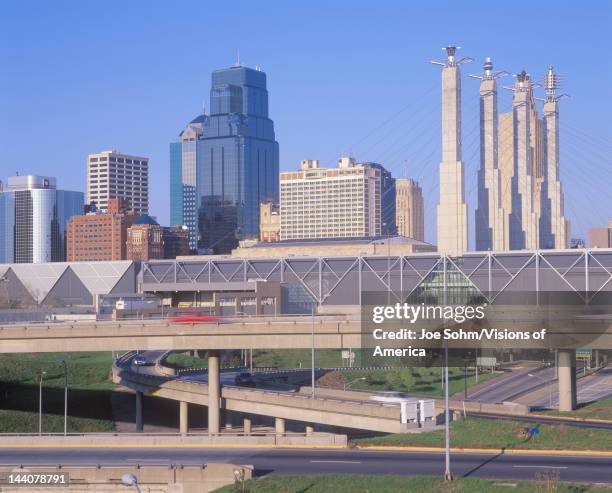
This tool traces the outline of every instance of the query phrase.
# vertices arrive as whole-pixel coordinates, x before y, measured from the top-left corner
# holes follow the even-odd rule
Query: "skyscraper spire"
[[[467,57],[456,60],[456,52],[459,47],[451,45],[444,48],[448,58],[444,61],[431,60],[431,63],[442,66],[442,160],[440,164],[440,197],[437,212],[437,243],[439,252],[451,255],[461,255],[468,250],[467,231],[467,205],[465,201],[464,168],[461,159],[461,94],[460,65],[473,60]]]

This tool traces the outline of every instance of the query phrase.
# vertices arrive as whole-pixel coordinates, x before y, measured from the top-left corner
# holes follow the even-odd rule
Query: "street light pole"
[[[41,371],[40,373],[39,386],[39,435],[43,434],[42,433],[42,384],[44,375],[46,375],[46,371]]]
[[[64,435],[67,435],[67,431],[68,401],[68,379],[67,364],[65,360],[61,360],[64,370]]]
[[[464,400],[467,400],[468,398],[468,392],[467,373],[467,358],[464,363]]]
[[[314,398],[315,396],[315,307],[313,301],[312,307],[312,311],[311,342],[311,397]]]
[[[535,378],[541,381],[547,386],[550,382],[539,376],[532,373],[528,373],[529,378],[530,377]],[[553,396],[552,398],[553,392],[553,387],[554,386],[550,385],[549,396],[549,408],[552,409],[553,405]]]
[[[449,386],[448,363],[448,341],[444,338],[444,391],[445,413],[445,474],[444,476],[446,481],[451,481],[453,478],[450,468],[450,430],[449,395]],[[447,306],[447,261],[446,256],[443,256],[443,294],[444,306]],[[447,325],[445,321],[443,325]]]

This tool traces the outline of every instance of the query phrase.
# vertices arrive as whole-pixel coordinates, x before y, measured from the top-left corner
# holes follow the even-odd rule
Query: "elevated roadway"
[[[183,323],[173,320],[120,321],[114,322],[84,321],[76,323],[56,323],[0,326],[0,353],[56,352],[130,350],[134,349],[153,350],[164,348],[169,350],[208,349],[218,363],[218,350],[243,348],[262,349],[315,348],[345,349],[371,346],[372,341],[362,335],[361,320],[340,315],[319,315],[315,317],[307,316],[287,316],[238,319],[228,319],[215,323]],[[575,312],[552,311],[546,306],[537,314],[532,310],[527,311],[519,307],[496,306],[492,317],[486,318],[489,327],[510,328],[516,326],[537,329],[552,322],[562,327],[565,320],[573,329],[558,332],[559,350],[559,409],[565,411],[575,408],[577,404],[575,374],[576,359],[574,347],[583,347],[586,339],[590,348],[612,348],[612,316],[607,314],[576,317]],[[462,341],[461,347],[481,347],[480,341],[472,345]],[[583,337],[586,333],[591,334],[587,339]]]
[[[291,316],[242,319],[226,319],[221,322],[193,323],[183,323],[170,320],[156,319],[141,321],[86,321],[71,323],[54,323],[0,326],[0,353],[64,352],[79,351],[128,351],[133,349],[150,350],[165,348],[169,350],[204,349],[220,350],[241,348],[268,349],[311,348],[313,330],[316,348],[344,349],[361,347],[361,320],[334,315],[330,316]]]
[[[169,378],[149,372],[141,373],[130,364],[134,354],[130,353],[125,355],[113,365],[113,380],[117,383],[135,390],[137,394],[137,429],[142,430],[142,394],[157,396],[179,401],[181,406],[180,427],[183,432],[187,432],[188,428],[186,408],[187,403],[208,406],[209,430],[213,433],[218,432],[220,427],[220,409],[242,413],[245,417],[245,432],[249,432],[251,427],[250,415],[269,416],[275,418],[276,432],[285,433],[285,420],[293,420],[308,423],[307,428],[312,431],[314,423],[382,432],[397,433],[412,431],[419,431],[419,423],[401,423],[401,413],[399,404],[395,404],[320,396],[313,397],[301,393],[273,391],[226,385],[220,387],[220,372],[209,371],[208,380],[213,381],[214,392],[218,392],[218,397],[213,394],[209,382],[187,377],[179,378]],[[425,424],[433,428],[434,421],[430,421]]]

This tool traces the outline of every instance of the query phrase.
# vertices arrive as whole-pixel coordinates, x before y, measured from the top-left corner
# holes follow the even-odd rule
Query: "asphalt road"
[[[520,394],[526,393],[542,385],[543,381],[554,381],[555,377],[555,373],[554,368],[531,367],[514,369],[508,374],[493,380],[486,386],[468,394],[470,400],[485,402],[498,402],[509,401]],[[529,377],[528,374],[533,374],[535,377]]]
[[[598,372],[577,380],[577,399],[579,403],[585,403],[600,400],[607,398],[612,397],[612,368],[604,368]],[[548,392],[534,400],[531,404],[537,407],[550,407],[552,402],[552,407],[558,407],[558,390],[556,384],[552,388],[552,394],[550,391],[551,389],[547,386]]]
[[[67,466],[90,465],[115,465],[138,464],[152,466],[174,464],[192,465],[213,462],[246,464],[255,466],[257,475],[274,474],[381,474],[414,475],[419,474],[442,475],[444,467],[444,455],[439,453],[352,450],[286,449],[248,449],[140,448],[62,448],[44,449],[22,448],[18,449],[0,448],[0,465],[19,465],[36,466],[61,464]],[[555,471],[563,481],[598,483],[612,483],[612,458],[517,455],[469,454],[451,454],[451,469],[456,476],[466,476],[496,479],[534,479],[538,473]]]

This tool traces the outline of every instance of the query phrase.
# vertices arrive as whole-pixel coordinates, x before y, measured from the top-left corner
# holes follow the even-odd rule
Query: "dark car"
[[[251,373],[247,372],[242,372],[236,376],[235,379],[235,384],[241,386],[251,387],[255,387],[256,386],[256,382],[254,377]]]

